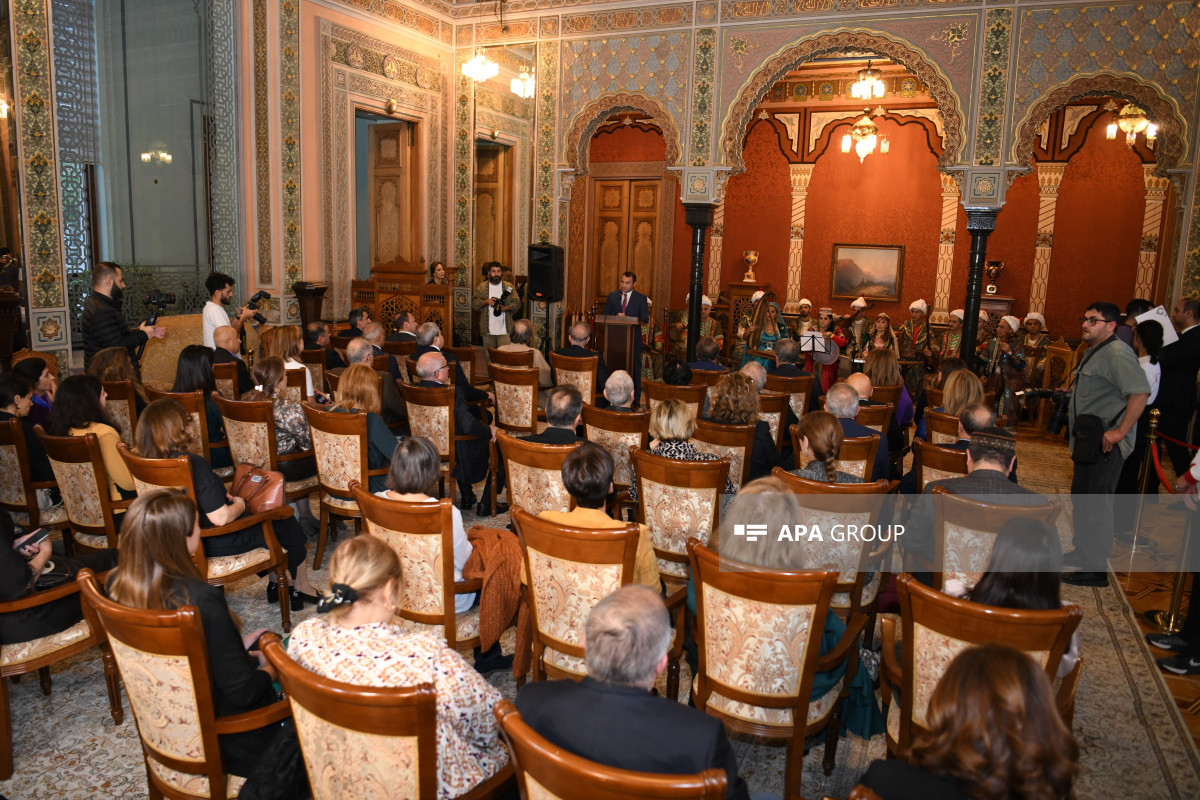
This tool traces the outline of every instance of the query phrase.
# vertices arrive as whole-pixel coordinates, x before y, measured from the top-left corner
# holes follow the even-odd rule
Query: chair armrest
[[[79,584],[75,581],[69,581],[55,587],[34,592],[24,597],[8,601],[0,602],[0,613],[8,613],[36,607],[79,592]],[[111,570],[95,575],[98,584],[102,586]]]
[[[890,699],[890,684],[900,684],[902,670],[896,660],[895,649],[895,620],[886,617],[881,620],[882,626],[882,656],[880,666],[880,684],[887,696],[885,699]]]
[[[816,668],[818,672],[828,671],[844,660],[852,647],[856,646],[860,635],[867,621],[867,615],[852,615],[848,624],[834,649],[818,658]]]
[[[685,586],[664,599],[669,613],[675,611],[686,603],[687,595],[687,590]]]
[[[215,724],[217,735],[236,733],[254,730],[285,719],[292,716],[289,700],[284,699],[255,710],[238,714],[218,718]]]
[[[33,490],[57,488],[59,484],[57,481],[32,482],[32,481],[26,484],[28,488]]]
[[[380,467],[382,468],[372,469],[368,469],[367,474],[369,476],[386,476],[390,470],[390,466]]]
[[[238,531],[269,520],[284,519],[292,517],[294,513],[293,508],[285,503],[280,507],[246,517],[239,518],[225,525],[201,530],[201,537],[206,538]]]

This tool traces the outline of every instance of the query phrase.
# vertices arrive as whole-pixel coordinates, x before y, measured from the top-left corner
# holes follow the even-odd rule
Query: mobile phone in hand
[[[18,550],[27,546],[33,545],[45,540],[48,538],[49,532],[44,528],[38,528],[32,532],[15,540],[13,545],[14,549]]]

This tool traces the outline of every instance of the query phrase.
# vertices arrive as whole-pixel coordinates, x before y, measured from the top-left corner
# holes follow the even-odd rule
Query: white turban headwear
[[[927,313],[928,309],[927,303],[922,299],[918,299],[909,304],[909,311],[917,310],[923,313]]]

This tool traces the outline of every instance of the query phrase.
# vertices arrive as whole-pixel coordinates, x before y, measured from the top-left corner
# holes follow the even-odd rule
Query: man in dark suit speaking
[[[603,311],[606,316],[624,316],[636,318],[642,325],[650,320],[650,307],[647,297],[634,289],[637,279],[634,273],[627,271],[622,274],[620,281],[620,289],[611,293],[607,298]],[[634,406],[640,402],[642,359],[642,340],[640,330],[635,333],[632,372],[635,390]]]

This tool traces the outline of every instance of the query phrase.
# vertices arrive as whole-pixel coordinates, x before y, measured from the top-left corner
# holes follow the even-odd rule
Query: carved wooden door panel
[[[418,243],[414,236],[415,230],[411,186],[412,125],[402,122],[393,124],[375,124],[368,127],[368,163],[370,260],[373,270],[393,269],[414,263]]]
[[[472,282],[477,282],[480,268],[485,262],[496,261],[505,266],[514,266],[512,247],[512,152],[510,146],[479,143],[476,147],[476,168],[474,186],[475,208],[474,232],[475,266]]]
[[[592,295],[599,301],[618,288],[620,276],[627,270],[637,274],[637,290],[648,295],[652,292],[658,258],[661,179],[628,180],[594,180],[593,217],[591,228],[590,268]]]

